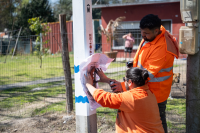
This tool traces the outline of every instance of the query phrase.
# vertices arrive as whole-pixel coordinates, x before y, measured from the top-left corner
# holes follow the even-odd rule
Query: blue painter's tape
[[[180,44],[183,44],[183,42],[180,42]]]
[[[79,71],[79,65],[77,66],[74,65],[74,69],[75,73],[78,73]]]
[[[85,103],[89,103],[89,101],[86,95],[85,97],[81,96],[76,97],[75,95],[75,103],[81,103],[79,102]]]

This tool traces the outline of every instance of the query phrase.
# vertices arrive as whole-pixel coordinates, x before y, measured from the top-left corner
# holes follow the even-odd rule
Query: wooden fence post
[[[67,29],[66,31],[66,14],[59,14],[60,29],[61,35],[62,52],[62,60],[64,73],[65,77],[66,93],[66,107],[67,113],[71,113],[71,112],[73,109],[73,102],[72,85],[71,75],[70,64],[68,48]]]
[[[1,50],[0,54],[2,57],[3,49],[2,50],[3,46],[2,48],[3,43],[3,39],[1,39]]]
[[[30,39],[30,54],[32,54],[32,39]]]

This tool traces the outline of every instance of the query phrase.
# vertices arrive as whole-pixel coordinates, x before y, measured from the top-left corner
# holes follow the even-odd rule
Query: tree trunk
[[[60,27],[61,35],[62,51],[62,60],[64,73],[65,77],[66,93],[66,109],[67,113],[71,113],[71,112],[73,109],[73,101],[72,84],[71,76],[70,63],[69,59],[68,44],[67,36],[66,19],[66,14],[60,14],[59,17]]]

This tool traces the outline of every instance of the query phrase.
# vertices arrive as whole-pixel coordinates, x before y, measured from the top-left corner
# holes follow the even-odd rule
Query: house
[[[47,35],[42,37],[43,44],[45,42],[47,42],[48,43],[44,44],[43,45],[44,48],[49,48],[50,52],[54,54],[58,52],[61,52],[61,42],[60,27],[60,23],[58,22],[51,22],[53,23],[48,23],[48,27],[49,26],[51,30]],[[101,20],[95,19],[93,21],[92,19],[93,27],[93,37],[94,42],[93,42],[95,50],[99,49],[101,41],[98,32],[98,28],[101,23]],[[73,21],[66,21],[67,33],[66,32],[68,39],[68,51],[71,52],[73,51],[73,25]]]
[[[107,0],[107,4],[105,1],[101,0],[94,4],[92,8],[101,8],[101,12],[102,12],[101,16],[102,26],[106,27],[108,23],[111,19],[115,20],[116,18],[121,16],[125,16],[126,18],[117,29],[116,32],[115,39],[113,43],[113,50],[118,51],[118,53],[117,57],[119,57],[123,55],[124,49],[124,39],[122,39],[122,36],[130,32],[132,33],[135,39],[135,44],[133,47],[133,52],[132,56],[133,58],[135,54],[141,40],[142,39],[140,31],[139,24],[140,20],[146,15],[149,14],[153,14],[158,15],[158,17],[162,20],[162,24],[166,29],[167,30],[178,39],[179,37],[179,31],[180,27],[185,25],[186,24],[182,23],[180,11],[180,0]],[[107,43],[106,35],[102,35],[102,52],[110,51],[111,46]],[[184,58],[188,55],[184,55],[180,54],[180,58]]]

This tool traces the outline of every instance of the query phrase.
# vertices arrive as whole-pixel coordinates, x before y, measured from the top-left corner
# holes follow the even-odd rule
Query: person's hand
[[[114,93],[123,92],[123,89],[121,85],[121,82],[119,82],[113,79],[110,80],[113,82],[114,82],[111,86],[111,88]]]
[[[103,72],[101,68],[99,69],[100,68],[96,68],[95,71],[100,78],[101,79],[96,82],[102,82],[109,83],[110,81],[110,80]]]
[[[84,73],[85,81],[86,85],[87,83],[93,85],[93,80],[89,72],[88,74],[87,72],[86,76]]]

